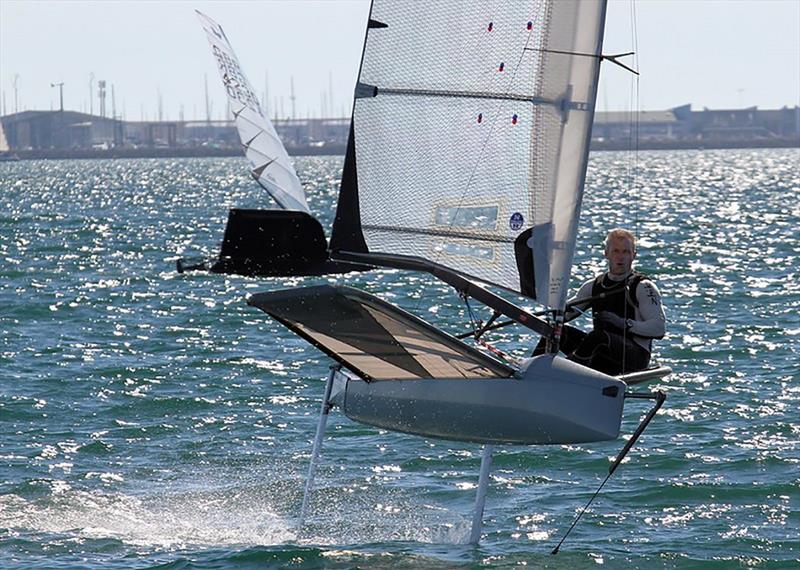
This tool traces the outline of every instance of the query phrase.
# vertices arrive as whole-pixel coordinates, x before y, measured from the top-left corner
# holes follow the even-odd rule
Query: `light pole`
[[[14,95],[14,101],[15,103],[14,108],[14,112],[17,113],[19,112],[18,95],[18,88],[19,74],[15,74],[13,79]]]
[[[50,86],[53,87],[57,87],[59,88],[60,98],[60,112],[63,112],[64,108],[63,103],[63,88],[64,82],[60,82],[58,83],[51,83]]]
[[[106,86],[106,81],[101,79],[98,83],[100,103],[100,116],[105,117],[106,115],[105,108]]]
[[[93,72],[90,72],[89,77],[89,94],[90,92],[89,100],[89,114],[92,115],[93,113],[93,88],[95,76]]]

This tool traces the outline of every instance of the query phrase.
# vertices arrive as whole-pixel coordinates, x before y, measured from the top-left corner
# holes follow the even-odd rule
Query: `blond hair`
[[[627,230],[619,228],[616,228],[609,231],[606,238],[605,243],[605,251],[608,251],[611,240],[616,239],[628,239],[631,243],[633,252],[636,252],[636,240],[635,235],[631,232]]]

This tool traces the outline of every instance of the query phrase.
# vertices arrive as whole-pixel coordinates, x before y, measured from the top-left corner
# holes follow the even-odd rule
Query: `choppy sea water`
[[[641,237],[638,267],[658,281],[669,317],[669,336],[658,344],[659,360],[676,370],[669,379],[638,388],[666,390],[668,402],[555,558],[548,553],[600,482],[624,440],[587,445],[497,448],[480,547],[465,546],[480,462],[481,447],[401,435],[354,424],[335,411],[331,416],[307,527],[296,529],[304,478],[329,359],[244,302],[254,292],[331,281],[360,286],[452,332],[462,332],[467,321],[463,304],[448,288],[423,275],[388,270],[334,278],[258,279],[174,271],[176,256],[216,253],[229,206],[264,207],[267,198],[248,176],[243,159],[72,161],[0,163],[0,564],[3,568],[482,567],[750,567],[789,568],[800,558],[800,150],[717,151],[592,154],[574,280],[575,286],[602,268],[600,244],[608,226],[627,225]],[[342,161],[339,157],[297,159],[311,207],[329,228]],[[491,337],[500,348],[525,356],[537,339],[516,330],[504,329]],[[632,432],[648,405],[627,404],[622,431]]]

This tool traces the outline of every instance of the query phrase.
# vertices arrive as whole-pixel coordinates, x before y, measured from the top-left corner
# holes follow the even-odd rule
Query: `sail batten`
[[[242,71],[237,58],[222,28],[208,16],[196,11],[212,48],[232,111],[233,118],[247,159],[250,163],[253,176],[282,209],[309,212],[303,188],[290,159],[274,127],[262,109],[254,90]]]
[[[373,231],[394,232],[400,234],[410,234],[430,236],[436,236],[446,238],[458,239],[460,238],[470,240],[476,239],[481,240],[490,240],[505,243],[514,243],[514,238],[496,238],[493,234],[477,232],[457,232],[450,230],[439,230],[427,228],[412,228],[391,226],[372,225],[368,224],[361,227],[369,231]]]
[[[588,102],[570,101],[563,99],[549,99],[524,95],[507,94],[499,93],[484,93],[457,91],[442,91],[415,89],[390,88],[380,90],[381,95],[402,95],[456,98],[485,99],[527,102],[537,105],[553,106],[562,110],[566,106],[571,109],[587,110],[590,104]]]
[[[423,3],[374,0],[369,18],[384,25],[368,27],[354,103],[351,137],[331,247],[425,259],[469,276],[530,296],[553,308],[563,308],[574,249],[596,91],[606,1],[538,0],[457,4],[444,0]]]

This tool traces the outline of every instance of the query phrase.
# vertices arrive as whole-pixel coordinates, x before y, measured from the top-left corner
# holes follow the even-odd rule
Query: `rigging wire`
[[[459,293],[460,297],[464,300],[470,321],[473,330],[471,334],[475,343],[482,347],[494,356],[501,359],[514,366],[519,366],[522,362],[517,358],[499,349],[485,341],[481,337],[491,326],[494,321],[501,315],[496,311],[486,324],[476,315],[469,301],[468,295],[464,293]],[[456,338],[465,338],[470,335],[460,335]]]
[[[641,193],[641,185],[639,177],[639,144],[641,111],[640,88],[640,75],[636,74],[631,78],[632,90],[632,96],[634,109],[633,142],[633,170],[631,180],[632,187],[636,197],[636,207],[634,210],[636,234],[638,239],[640,227]],[[632,40],[634,52],[634,65],[638,71],[640,67],[638,41],[638,28],[636,12],[636,0],[631,0]]]
[[[469,298],[466,293],[461,292],[463,293],[459,293],[465,304],[470,322],[470,326],[471,325],[477,337],[477,331],[481,329],[483,326],[482,320],[478,317],[473,310],[469,302]]]
[[[633,198],[633,207],[634,222],[633,233],[638,243],[640,235],[640,212],[642,205],[641,185],[639,177],[639,141],[641,112],[640,89],[640,76],[638,72],[631,77],[630,90],[631,111],[629,117],[629,152],[627,166],[627,173],[628,195]],[[634,62],[633,69],[640,70],[636,8],[636,0],[630,0],[631,40]],[[622,374],[626,373],[626,351],[628,336],[628,327],[624,325],[623,330],[622,365]],[[625,286],[624,319],[627,324],[629,305],[628,300],[631,294],[629,287],[629,279],[626,279]]]
[[[498,123],[498,118],[504,109],[504,103],[501,103],[494,112],[489,130],[474,162],[467,181],[460,197],[456,211],[457,213],[463,204],[469,190],[476,175],[477,169],[486,156],[486,148]],[[525,42],[518,59],[514,66],[508,86],[504,93],[496,99],[504,101],[512,90],[522,61],[526,54],[529,45],[533,36],[533,27],[528,32]],[[456,216],[452,216],[447,230],[452,230],[455,222]],[[437,253],[436,262],[442,253]]]
[[[505,99],[512,90],[516,79],[517,73],[521,66],[521,63],[527,52],[533,36],[534,27],[529,30],[519,57],[513,68],[508,86],[501,96],[496,98],[502,102],[493,113],[488,131],[470,171],[468,179],[460,196],[455,211],[457,212],[451,218],[447,227],[448,233],[453,231],[456,218],[466,198],[477,172],[477,169],[485,158],[487,146],[493,135],[495,128],[498,123],[498,118],[504,109],[504,103]],[[438,263],[441,256],[445,248],[437,248],[433,257],[433,262]],[[420,296],[414,306],[414,310],[417,311],[424,297]],[[467,302],[467,306],[470,313],[469,317],[472,322],[474,316]],[[531,20],[535,17],[531,15]]]

